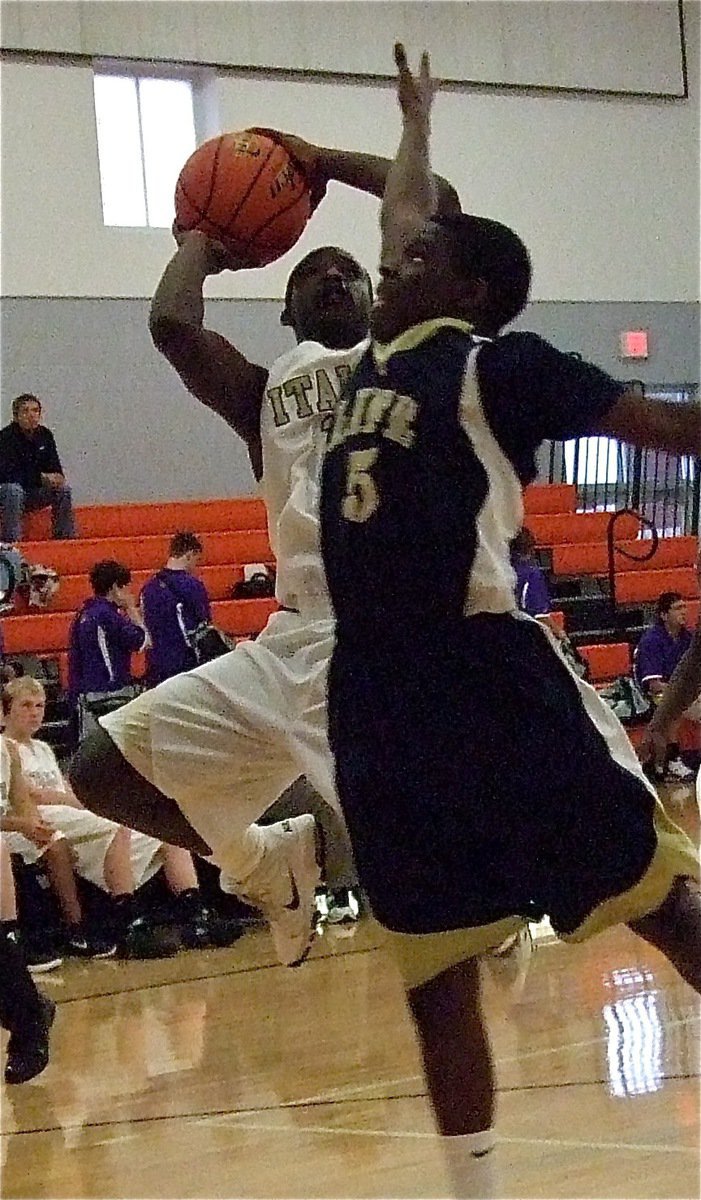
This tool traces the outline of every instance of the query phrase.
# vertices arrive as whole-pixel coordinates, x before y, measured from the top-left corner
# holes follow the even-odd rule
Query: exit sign
[[[644,330],[633,330],[619,333],[619,344],[620,356],[624,359],[647,359],[649,355],[648,331]]]

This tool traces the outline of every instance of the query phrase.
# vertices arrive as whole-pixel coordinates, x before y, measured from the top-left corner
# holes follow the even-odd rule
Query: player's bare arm
[[[248,361],[226,338],[204,327],[204,306],[203,289],[206,278],[228,267],[235,268],[224,248],[199,232],[184,233],[176,232],[179,243],[178,250],[166,268],[157,288],[151,305],[149,327],[154,344],[173,366],[188,389],[196,398],[223,418],[246,443],[256,478],[260,477],[262,466],[260,438],[260,412],[268,375],[265,369]]]
[[[398,270],[412,241],[418,236],[428,219],[437,212],[437,189],[430,162],[430,117],[435,87],[430,75],[429,54],[422,54],[418,76],[413,76],[408,66],[404,47],[398,42],[395,47],[395,60],[398,71],[398,98],[402,114],[402,133],[397,154],[388,172],[380,219],[382,239],[380,273],[392,273]]]
[[[640,396],[627,389],[600,422],[595,432],[640,446],[664,450],[672,453],[701,455],[701,410],[697,401],[670,403]]]
[[[254,131],[269,136],[284,147],[303,172],[311,190],[312,208],[316,207],[325,194],[329,182],[337,182],[380,198],[384,196],[388,173],[392,165],[392,160],[384,157],[354,151],[315,146],[294,135],[270,129],[259,128]],[[437,173],[433,175],[436,192],[436,212],[441,213],[459,213],[461,209],[460,199],[453,185]]]

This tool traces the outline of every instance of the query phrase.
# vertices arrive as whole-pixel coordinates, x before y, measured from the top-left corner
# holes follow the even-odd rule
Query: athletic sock
[[[244,883],[255,870],[263,858],[265,847],[265,841],[262,829],[255,824],[250,824],[238,837],[220,850],[216,847],[214,854],[208,858],[228,876],[238,883]]]
[[[451,1196],[458,1200],[490,1200],[499,1194],[499,1183],[497,1173],[497,1163],[494,1150],[495,1138],[494,1130],[490,1129],[471,1134],[441,1137],[451,1189]]]

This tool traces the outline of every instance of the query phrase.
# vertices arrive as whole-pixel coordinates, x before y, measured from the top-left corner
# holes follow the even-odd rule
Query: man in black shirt
[[[21,540],[22,513],[51,506],[52,512],[52,537],[59,539],[75,537],[75,531],[70,487],[66,483],[53,435],[49,429],[41,425],[42,406],[38,398],[31,394],[22,394],[13,400],[12,409],[13,421],[0,430],[0,536],[2,541],[12,543]]]

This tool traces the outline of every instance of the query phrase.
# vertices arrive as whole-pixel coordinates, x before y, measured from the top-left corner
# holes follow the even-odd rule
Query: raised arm
[[[380,268],[382,274],[391,274],[398,269],[411,242],[420,233],[427,221],[437,210],[437,191],[430,163],[430,114],[434,92],[428,53],[422,53],[418,77],[414,78],[409,70],[404,47],[398,42],[395,46],[395,60],[398,70],[398,98],[402,114],[402,133],[397,154],[388,172],[380,219],[382,238]]]
[[[254,472],[259,479],[262,469],[260,438],[260,412],[268,375],[264,368],[251,363],[223,336],[204,328],[204,306],[203,289],[206,278],[233,264],[227,261],[225,249],[197,231],[185,234],[177,233],[179,247],[160,280],[151,305],[149,327],[154,344],[173,366],[188,389],[196,398],[223,418],[246,443]]]
[[[317,146],[295,135],[273,129],[260,127],[254,131],[270,137],[284,147],[303,172],[310,186],[313,206],[318,205],[325,195],[329,182],[337,182],[380,198],[384,197],[389,172],[393,165],[393,160],[380,156],[354,151]],[[462,210],[457,192],[451,183],[438,174],[433,174],[436,200],[436,211],[440,213],[457,213]]]

